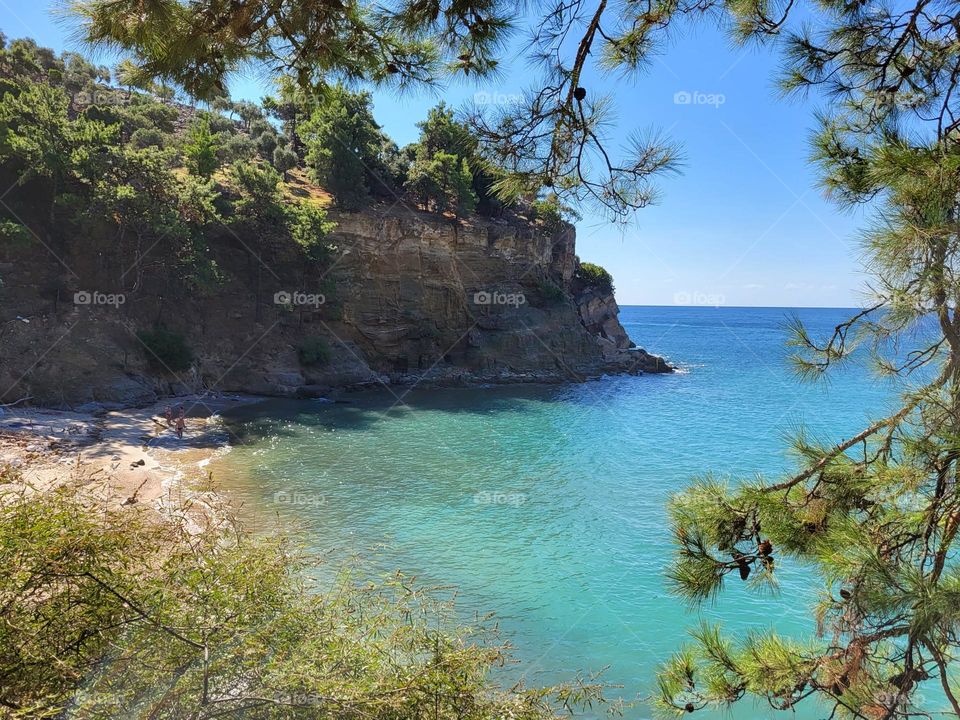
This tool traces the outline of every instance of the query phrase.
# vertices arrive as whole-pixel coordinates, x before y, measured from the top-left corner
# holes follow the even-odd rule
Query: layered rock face
[[[551,234],[521,220],[453,220],[393,206],[356,213],[330,213],[337,226],[329,239],[336,248],[324,264],[308,263],[298,248],[263,237],[248,237],[223,229],[206,240],[219,272],[220,282],[199,288],[141,250],[130,259],[109,244],[67,242],[61,246],[0,249],[0,300],[3,310],[0,343],[0,398],[4,403],[29,396],[34,403],[61,406],[131,404],[151,401],[162,395],[207,390],[293,396],[325,395],[330,389],[375,384],[463,384],[477,382],[576,382],[603,373],[669,372],[667,364],[633,345],[617,319],[619,309],[612,295],[576,285],[575,231],[569,226]],[[138,331],[161,326],[183,337],[194,356],[189,368],[174,371],[157,359],[138,337]]]

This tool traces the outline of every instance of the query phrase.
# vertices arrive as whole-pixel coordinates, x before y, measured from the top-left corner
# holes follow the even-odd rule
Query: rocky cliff
[[[216,270],[216,281],[200,283],[186,277],[154,248],[119,249],[115,240],[67,239],[34,242],[27,247],[0,246],[0,402],[31,396],[33,403],[60,406],[134,404],[201,389],[293,396],[319,396],[334,388],[376,384],[577,381],[603,373],[668,372],[665,362],[634,346],[617,319],[619,310],[612,295],[576,283],[575,231],[569,225],[551,233],[521,219],[458,221],[396,207],[373,208],[359,213],[332,213],[331,253],[322,263],[308,262],[298,246],[221,227],[206,239],[207,260]],[[157,326],[182,340],[192,356],[176,367],[141,333]]]

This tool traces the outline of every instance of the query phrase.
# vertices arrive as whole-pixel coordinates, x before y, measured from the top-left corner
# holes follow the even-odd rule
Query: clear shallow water
[[[618,377],[569,386],[412,390],[401,401],[386,391],[349,395],[350,404],[327,404],[314,401],[271,401],[237,411],[227,422],[245,439],[223,460],[220,471],[240,478],[229,484],[249,506],[303,527],[313,547],[337,557],[378,547],[374,563],[384,571],[402,570],[425,582],[457,585],[462,612],[495,611],[530,684],[547,683],[608,667],[603,679],[625,687],[607,694],[635,700],[654,691],[655,666],[674,651],[701,614],[737,633],[773,626],[784,633],[802,635],[813,627],[806,608],[816,595],[812,578],[801,568],[779,565],[782,592],[776,597],[750,595],[733,582],[718,604],[692,611],[665,591],[664,571],[672,552],[664,505],[669,495],[706,470],[732,477],[779,473],[791,467],[783,437],[803,426],[817,436],[839,441],[891,407],[894,389],[856,368],[835,376],[830,385],[799,385],[787,366],[784,321],[795,311],[815,334],[827,333],[850,311],[829,309],[680,308],[624,307],[620,318],[636,343],[669,358],[685,372],[666,376]],[[766,709],[740,706],[735,718],[772,717]],[[625,712],[628,718],[650,717],[643,702]],[[801,717],[819,716],[812,708]]]

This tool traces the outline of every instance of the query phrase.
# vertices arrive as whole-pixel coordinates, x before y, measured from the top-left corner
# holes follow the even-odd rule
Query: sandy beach
[[[11,465],[17,468],[25,482],[39,489],[47,490],[68,479],[81,482],[103,496],[104,501],[122,506],[148,506],[160,511],[175,497],[181,506],[184,494],[203,501],[203,481],[208,479],[207,466],[212,458],[228,446],[229,436],[217,417],[223,411],[262,400],[257,396],[234,395],[197,395],[171,398],[146,407],[110,411],[94,414],[25,407],[0,407],[0,466]],[[176,417],[182,405],[186,414],[184,435],[180,440],[163,416],[168,407]]]

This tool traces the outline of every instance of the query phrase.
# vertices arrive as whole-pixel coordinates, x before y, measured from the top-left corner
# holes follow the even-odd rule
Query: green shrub
[[[156,327],[151,330],[141,330],[136,333],[142,344],[149,363],[158,371],[177,372],[188,370],[193,361],[193,354],[184,337],[163,327]]]
[[[591,263],[580,263],[575,273],[575,277],[586,286],[605,292],[614,293],[613,279],[609,272],[599,265]]]
[[[248,132],[251,137],[255,139],[258,138],[265,133],[275,132],[273,126],[265,119],[255,119],[250,123]]]
[[[192,124],[187,134],[183,149],[188,161],[188,167],[192,173],[201,177],[209,178],[220,165],[217,155],[219,147],[217,136],[213,131],[207,117],[201,117]]]
[[[287,145],[279,145],[274,149],[272,160],[274,168],[277,170],[286,178],[287,172],[297,166],[299,160],[296,152]]]
[[[538,200],[533,203],[533,210],[535,218],[541,222],[548,230],[553,231],[560,228],[563,219],[559,203],[555,201],[556,196],[554,194],[552,202],[550,199]]]
[[[21,247],[28,245],[33,241],[34,237],[30,230],[22,223],[6,219],[0,220],[0,245],[7,244],[11,246],[15,245]]]
[[[217,150],[217,158],[224,164],[230,164],[242,161],[250,161],[257,155],[257,145],[246,135],[237,135],[229,136]]]
[[[326,241],[327,234],[337,225],[333,222],[327,220],[327,214],[324,209],[308,203],[299,203],[285,208],[287,226],[293,240],[302,247],[311,259],[319,261],[327,260],[335,247]]]
[[[299,359],[302,364],[306,366],[313,366],[326,365],[330,359],[330,349],[328,343],[323,338],[316,336],[308,336],[302,340],[298,350]]]
[[[260,720],[320,720],[324,718],[518,718],[544,720],[560,717],[560,703],[579,708],[602,699],[598,685],[569,685],[541,691],[499,688],[490,675],[508,654],[489,631],[459,624],[448,601],[415,587],[404,575],[373,583],[349,567],[330,583],[316,583],[317,567],[298,542],[278,533],[245,531],[224,506],[201,510],[173,499],[162,523],[142,504],[122,508],[94,500],[77,479],[49,492],[29,491],[22,483],[4,492],[0,504],[0,596],[4,622],[0,634],[0,705],[8,718],[256,718]]]
[[[130,135],[130,145],[138,149],[143,149],[147,147],[151,147],[163,148],[167,146],[169,136],[156,129],[150,128],[138,128]]]
[[[279,139],[277,134],[271,131],[262,134],[257,138],[256,145],[261,156],[268,161],[272,161],[274,151],[278,145]]]
[[[241,215],[260,218],[274,216],[277,212],[277,206],[279,199],[278,186],[281,180],[279,173],[270,165],[263,163],[242,161],[231,166],[230,173],[231,180],[236,187],[241,197],[236,206]]]
[[[574,209],[560,202],[556,193],[550,192],[543,199],[537,200],[532,204],[533,216],[550,232],[555,232],[561,229],[565,223],[579,220],[580,216]]]

